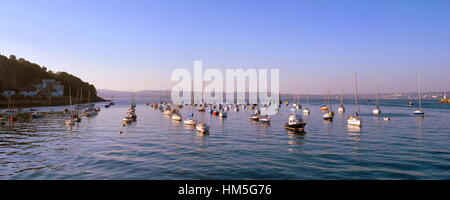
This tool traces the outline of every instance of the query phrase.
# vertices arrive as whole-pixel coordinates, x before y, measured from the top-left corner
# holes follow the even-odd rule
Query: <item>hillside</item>
[[[79,78],[71,74],[64,72],[53,72],[45,67],[28,61],[22,58],[17,59],[13,54],[9,58],[0,54],[0,106],[3,106],[5,100],[7,95],[4,94],[5,91],[12,91],[15,93],[10,97],[19,101],[24,99],[35,101],[39,99],[46,99],[50,96],[63,99],[69,96],[69,88],[71,89],[71,93],[73,98],[77,97],[82,92],[83,101],[87,101],[88,94],[90,94],[90,101],[101,101],[102,99],[97,96],[97,92],[95,86],[83,81]],[[43,80],[47,80],[49,84],[45,83],[45,86]],[[29,97],[23,94],[29,92]],[[49,86],[51,82],[52,87]],[[64,100],[60,102],[63,104]]]

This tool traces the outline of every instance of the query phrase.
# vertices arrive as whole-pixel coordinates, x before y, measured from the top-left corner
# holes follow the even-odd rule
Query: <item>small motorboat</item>
[[[108,108],[111,106],[108,104],[107,104],[103,107]]]
[[[99,112],[101,110],[100,107],[96,107],[95,110],[95,111]]]
[[[196,131],[200,133],[205,133],[203,134],[208,133],[209,133],[209,126],[205,123],[200,123],[196,125]]]
[[[42,114],[37,112],[33,112],[31,115],[32,120],[33,119],[36,119],[43,118],[43,115]]]
[[[239,112],[239,107],[237,107],[235,108],[234,109],[235,112]]]
[[[306,125],[306,124],[303,120],[303,119],[300,115],[292,114],[291,114],[288,119],[288,122],[284,124],[286,129],[298,132],[303,132]]]
[[[386,121],[390,121],[392,119],[389,117],[384,117],[383,120]]]
[[[86,110],[85,110],[83,114],[87,117],[89,117],[94,116],[98,114],[97,111],[90,109]]]

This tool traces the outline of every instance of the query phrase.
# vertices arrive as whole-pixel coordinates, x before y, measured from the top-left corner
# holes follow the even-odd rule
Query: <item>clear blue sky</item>
[[[4,55],[14,54],[45,66],[55,71],[66,71],[94,84],[97,88],[123,90],[169,89],[171,71],[178,67],[193,68],[193,60],[203,60],[206,67],[223,68],[280,68],[282,91],[292,91],[295,84],[304,92],[307,88],[312,93],[325,93],[328,87],[337,93],[341,88],[350,93],[352,89],[352,71],[358,72],[361,92],[374,92],[379,81],[383,92],[417,91],[417,74],[422,73],[424,91],[450,90],[450,0],[419,1],[415,0],[360,0],[350,1],[334,0],[282,1],[182,0],[176,1],[128,0],[1,0],[0,5],[0,53]]]

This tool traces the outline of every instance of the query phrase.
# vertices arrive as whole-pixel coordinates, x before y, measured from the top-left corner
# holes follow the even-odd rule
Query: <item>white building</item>
[[[1,94],[4,96],[11,96],[17,93],[14,91],[5,91]]]
[[[18,93],[24,96],[37,96],[38,95],[38,91],[22,91],[20,92]]]
[[[43,79],[41,84],[36,85],[37,87],[38,88],[44,90],[50,90],[51,92],[51,96],[57,97],[65,95],[64,94],[64,87],[60,82],[53,79]]]

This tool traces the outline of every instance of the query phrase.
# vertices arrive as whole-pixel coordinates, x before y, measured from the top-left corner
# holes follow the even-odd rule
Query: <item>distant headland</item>
[[[7,57],[0,54],[0,108],[23,107],[53,106],[68,105],[72,96],[72,104],[92,102],[106,101],[102,98],[97,96],[97,91],[94,85],[88,83],[73,75],[66,72],[53,72],[45,67],[28,61],[23,58],[18,58],[14,55]]]

